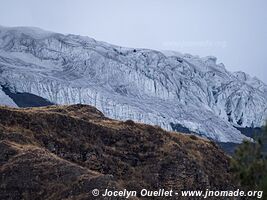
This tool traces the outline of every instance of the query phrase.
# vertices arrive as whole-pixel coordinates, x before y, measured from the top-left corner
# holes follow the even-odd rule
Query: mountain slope
[[[12,106],[16,105],[20,107],[37,107],[51,105],[55,105],[42,97],[30,93],[24,92],[20,93],[22,92],[11,91],[8,87],[2,86],[0,85],[2,89],[2,90],[5,94],[5,96],[3,96],[3,100],[4,102],[2,105]],[[13,104],[9,102],[12,100]],[[7,102],[6,104],[5,102],[6,100]]]
[[[178,133],[168,132],[158,127],[136,123],[129,120],[124,122],[108,119],[99,111],[93,107],[85,105],[74,105],[70,106],[53,106],[37,108],[27,108],[21,109],[4,107],[0,107],[0,199],[95,199],[91,194],[92,189],[98,188],[102,193],[106,187],[112,190],[124,188],[139,191],[144,188],[151,190],[157,190],[161,188],[168,190],[172,189],[178,192],[183,189],[198,190],[231,190],[235,189],[229,170],[229,158],[211,141],[192,135],[185,135]]]
[[[7,95],[5,93],[2,89],[3,89],[1,85],[0,88],[0,99],[1,105],[3,105],[17,107],[16,103]]]
[[[189,55],[177,56],[167,56],[163,53],[154,50],[124,48],[97,41],[91,38],[73,35],[65,35],[48,32],[33,28],[2,28],[0,30],[0,84],[16,92],[34,94],[57,104],[65,104],[82,103],[92,105],[99,109],[106,115],[113,118],[122,120],[129,119],[146,123],[159,125],[168,130],[172,130],[173,126],[171,124],[185,127],[194,132],[217,141],[226,142],[240,142],[245,138],[233,125],[255,127],[263,125],[267,111],[267,88],[265,84],[256,79],[240,73],[229,73],[222,64],[217,65],[215,57],[200,58]]]

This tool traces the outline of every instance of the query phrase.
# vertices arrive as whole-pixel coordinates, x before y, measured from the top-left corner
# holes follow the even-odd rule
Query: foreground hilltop
[[[130,120],[124,122],[109,119],[94,107],[83,105],[73,105],[71,106],[53,106],[21,109],[5,107],[0,107],[0,199],[92,199],[91,190],[98,187],[102,192],[105,188],[116,189],[140,190],[144,188],[157,190],[161,188],[178,190],[185,189],[212,189],[225,190],[234,189],[231,180],[231,176],[228,170],[229,159],[213,142],[191,135],[186,135],[165,131],[158,127],[136,123]]]
[[[98,41],[88,37],[73,35],[66,35],[45,31],[35,28],[18,27],[12,28],[0,27],[0,99],[2,104],[21,107],[28,106],[56,104],[72,104],[81,103],[95,106],[107,116],[116,119],[123,120],[130,119],[149,124],[158,125],[167,130],[173,130],[180,131],[185,129],[216,141],[240,143],[245,137],[233,126],[244,127],[259,127],[264,124],[267,114],[267,86],[261,81],[242,72],[230,73],[223,64],[218,64],[215,57],[209,57],[201,58],[196,56],[162,52],[146,49],[125,48]],[[26,98],[28,102],[23,102]]]

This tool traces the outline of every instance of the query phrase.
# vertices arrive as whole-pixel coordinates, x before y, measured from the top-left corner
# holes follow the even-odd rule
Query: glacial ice
[[[243,127],[262,126],[266,120],[267,112],[267,86],[261,81],[242,72],[231,73],[221,64],[216,64],[216,58],[211,56],[203,58],[186,54],[161,52],[148,49],[137,49],[120,47],[103,42],[99,42],[88,37],[53,33],[31,28],[10,28],[0,27],[0,85],[6,85],[18,92],[27,92],[40,96],[58,104],[64,104],[83,103],[95,106],[109,117],[122,120],[132,119],[137,121],[160,126],[165,129],[172,130],[171,123],[180,124],[199,134],[217,141],[238,143],[247,138],[232,126],[234,125]],[[13,101],[0,90],[0,96],[1,104],[15,105]]]

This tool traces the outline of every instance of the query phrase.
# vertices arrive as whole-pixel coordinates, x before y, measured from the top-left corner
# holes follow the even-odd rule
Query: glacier
[[[210,56],[202,58],[193,55],[144,49],[121,47],[92,39],[88,37],[70,34],[66,35],[42,30],[38,28],[24,27],[0,27],[0,85],[4,86],[15,92],[26,92],[39,96],[57,104],[72,104],[79,103],[92,105],[99,109],[108,117],[121,120],[131,119],[135,121],[154,125],[158,125],[167,130],[174,130],[172,125],[179,124],[193,132],[216,141],[239,143],[248,138],[240,133],[234,126],[243,127],[259,127],[264,125],[267,115],[267,85],[258,79],[243,72],[229,72],[222,63],[217,63],[216,57]],[[12,99],[3,92],[0,86],[0,104],[17,106]]]

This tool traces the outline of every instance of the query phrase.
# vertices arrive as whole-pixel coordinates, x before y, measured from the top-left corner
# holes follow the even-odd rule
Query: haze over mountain
[[[123,120],[130,119],[150,124],[158,125],[167,130],[177,130],[181,127],[186,128],[190,131],[217,141],[238,143],[247,138],[232,126],[246,127],[258,127],[264,124],[267,112],[267,86],[261,81],[242,72],[230,73],[222,63],[218,64],[215,57],[210,56],[202,58],[186,54],[163,52],[147,49],[137,49],[121,47],[98,41],[88,37],[73,35],[65,35],[46,31],[36,28],[18,27],[12,28],[0,27],[0,83],[2,88],[0,92],[1,104],[13,106],[17,105],[21,98],[15,98],[16,94],[29,94],[49,104],[71,104],[80,103],[92,105],[96,107],[109,117]]]

